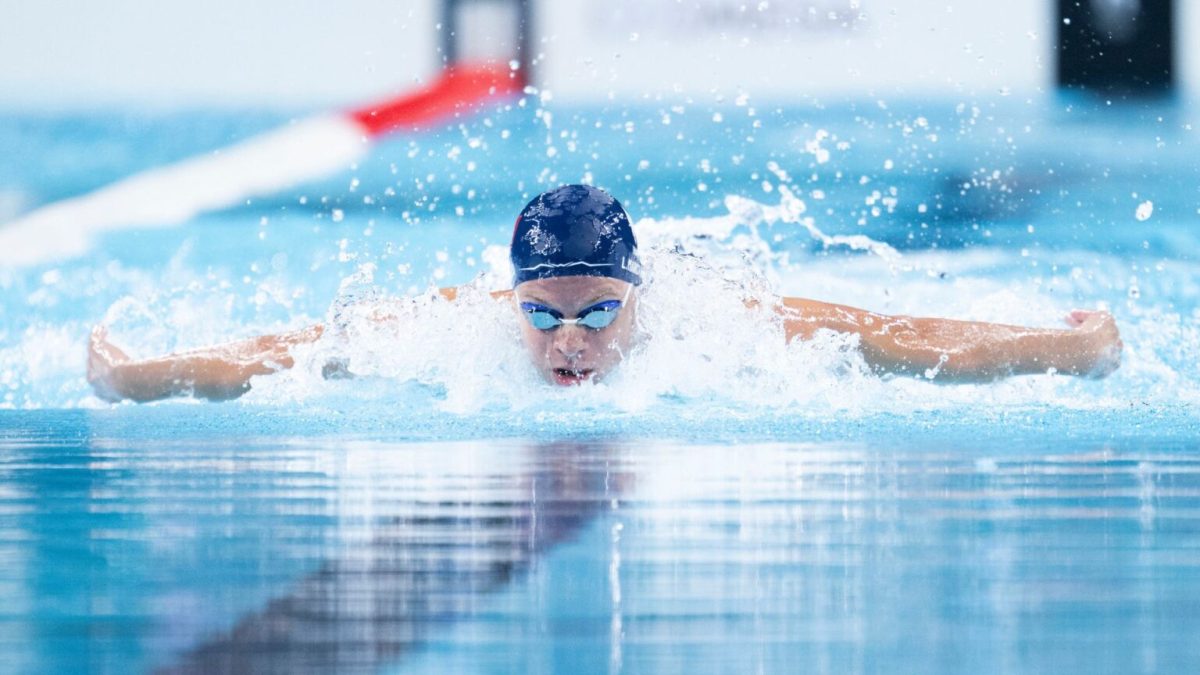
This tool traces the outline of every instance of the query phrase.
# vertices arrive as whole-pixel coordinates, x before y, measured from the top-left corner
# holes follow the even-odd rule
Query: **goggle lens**
[[[622,305],[621,301],[611,300],[586,309],[577,319],[563,319],[551,312],[529,303],[522,303],[522,308],[530,323],[534,328],[544,331],[555,329],[565,323],[576,323],[590,329],[598,330],[609,326],[614,322]]]
[[[612,301],[612,307],[599,306],[592,309],[578,318],[579,324],[592,329],[599,329],[607,327],[615,321],[620,304]],[[611,303],[603,303],[606,305]]]
[[[533,311],[527,310],[526,315],[529,321],[534,328],[545,331],[558,327],[562,323],[559,319],[548,312],[542,311]]]

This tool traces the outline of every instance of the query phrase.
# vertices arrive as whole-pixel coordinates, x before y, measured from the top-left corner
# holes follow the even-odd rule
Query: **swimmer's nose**
[[[584,336],[584,328],[572,325],[563,325],[556,330],[554,348],[570,362],[580,359],[585,351],[586,343]]]

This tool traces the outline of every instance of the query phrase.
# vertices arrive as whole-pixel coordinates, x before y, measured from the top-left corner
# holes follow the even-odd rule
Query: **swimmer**
[[[516,222],[510,252],[515,272],[511,289],[492,293],[495,300],[510,304],[533,366],[548,383],[566,386],[604,380],[633,348],[637,339],[638,288],[643,284],[631,222],[619,202],[600,188],[570,184],[539,195],[525,207]],[[1016,375],[1052,372],[1093,378],[1104,377],[1119,367],[1122,344],[1115,322],[1108,312],[1077,310],[1068,313],[1066,329],[1039,329],[989,323],[878,314],[857,308],[792,297],[746,300],[748,308],[768,302],[780,318],[781,334],[770,339],[806,340],[822,329],[857,335],[864,361],[878,374],[920,375],[932,370],[936,382],[980,382]],[[293,347],[317,341],[326,330],[323,325],[144,360],[133,360],[108,340],[105,326],[93,330],[88,349],[87,377],[99,397],[114,402],[127,399],[142,402],[187,395],[214,400],[234,399],[250,389],[251,379],[293,367]],[[439,291],[449,301],[456,299],[457,288]]]

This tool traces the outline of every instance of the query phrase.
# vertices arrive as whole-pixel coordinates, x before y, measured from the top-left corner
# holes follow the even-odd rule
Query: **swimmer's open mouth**
[[[592,375],[594,371],[590,369],[580,369],[580,370],[561,368],[556,368],[553,370],[555,382],[561,385],[571,385],[580,384],[588,379]]]

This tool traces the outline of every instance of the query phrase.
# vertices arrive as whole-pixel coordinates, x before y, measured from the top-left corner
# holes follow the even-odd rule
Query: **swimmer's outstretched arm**
[[[192,396],[213,400],[226,400],[239,397],[250,389],[249,381],[253,376],[269,374],[290,368],[295,364],[290,350],[294,345],[315,342],[323,332],[323,326],[316,325],[285,334],[263,336],[146,360],[133,360],[107,340],[107,329],[101,325],[93,329],[88,348],[87,378],[100,398],[112,402],[128,399],[138,402],[147,402],[177,396]]]
[[[147,402],[180,396],[191,396],[212,400],[233,400],[250,390],[250,378],[290,369],[295,363],[290,349],[296,345],[314,342],[324,333],[324,326],[317,324],[290,333],[261,336],[200,349],[143,360],[134,360],[107,340],[107,329],[102,325],[93,329],[88,347],[87,379],[99,397],[110,402],[129,400]],[[327,376],[347,376],[343,365],[332,361],[327,367]],[[456,287],[437,289],[442,298],[453,301],[459,295]],[[383,311],[373,318],[381,323],[394,322],[394,317]],[[512,291],[497,291],[490,294],[497,299],[506,299]]]
[[[808,339],[821,328],[860,335],[864,358],[876,371],[930,377],[936,381],[985,381],[1013,375],[1044,373],[1052,369],[1060,373],[1097,378],[1107,376],[1119,366],[1122,343],[1114,320],[1108,312],[1075,310],[1066,317],[1067,329],[1041,329],[988,323],[877,314],[856,308],[797,298],[783,298],[778,310],[783,317],[787,338]]]

